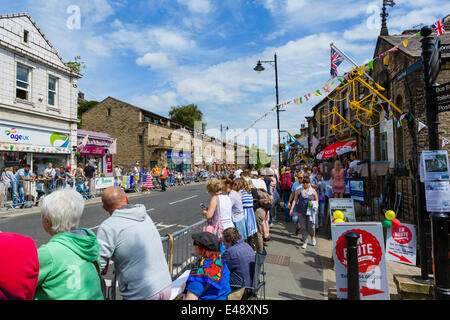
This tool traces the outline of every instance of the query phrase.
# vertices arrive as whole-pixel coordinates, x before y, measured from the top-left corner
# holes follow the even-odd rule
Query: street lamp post
[[[280,110],[279,105],[279,101],[278,80],[277,58],[276,52],[274,55],[274,60],[272,61],[263,61],[259,60],[254,70],[258,72],[261,72],[265,70],[263,66],[262,67],[262,63],[274,63],[275,73],[275,80],[276,98],[277,120],[278,142],[278,157],[279,163],[278,168],[279,174],[278,172],[278,177],[281,177],[281,155],[280,146],[281,142],[280,135],[280,127],[279,114]]]
[[[224,154],[224,146],[223,148],[224,143],[223,134],[223,130],[227,131],[230,128],[227,126],[223,126],[221,123],[220,127],[221,135],[221,148],[222,166],[222,171],[225,163],[225,169],[226,167],[226,147],[225,150],[225,157]]]

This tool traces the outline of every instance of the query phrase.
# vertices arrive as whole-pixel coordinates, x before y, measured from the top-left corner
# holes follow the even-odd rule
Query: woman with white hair
[[[98,242],[94,233],[88,229],[78,227],[84,208],[84,200],[78,192],[70,189],[63,189],[52,193],[42,199],[40,203],[42,218],[42,224],[45,231],[52,236],[49,242],[38,249],[38,254],[40,269],[35,298],[37,300],[103,300],[99,272],[100,259]]]

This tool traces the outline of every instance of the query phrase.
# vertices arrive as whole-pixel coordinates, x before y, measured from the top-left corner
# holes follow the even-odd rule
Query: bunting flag
[[[426,125],[419,121],[418,122],[418,132],[420,132],[424,127],[425,129]]]
[[[407,39],[402,42],[402,43],[404,47],[407,47],[409,40]]]
[[[375,69],[374,68],[374,61],[373,60],[369,62],[368,65],[371,70]]]
[[[446,146],[446,145],[450,143],[450,142],[447,138],[443,137],[442,142],[442,148]]]
[[[408,113],[404,113],[400,116],[399,120],[400,118],[400,121],[404,119],[407,114]]]
[[[384,59],[384,65],[387,66],[389,65],[389,55],[386,55]]]
[[[300,146],[300,144],[296,138],[288,131],[287,131],[289,139],[293,144],[294,142],[294,145]]]
[[[398,121],[394,115],[393,120],[394,118],[394,124],[395,128],[397,128],[401,127],[401,122],[399,120]]]
[[[290,145],[285,141],[282,142],[286,145],[286,149],[285,153],[288,154],[290,149]]]

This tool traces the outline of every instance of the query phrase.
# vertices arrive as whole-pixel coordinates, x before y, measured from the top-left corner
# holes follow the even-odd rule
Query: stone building
[[[0,95],[0,168],[30,164],[35,172],[42,173],[48,162],[53,162],[55,166],[75,165],[73,148],[77,145],[77,93],[78,81],[82,76],[69,68],[49,41],[28,14],[12,14],[10,15],[0,15]]]
[[[82,114],[82,120],[83,129],[87,130],[107,133],[117,139],[117,153],[114,158],[114,165],[131,168],[136,161],[151,168],[157,165],[160,167],[165,166],[170,170],[187,172],[196,169],[221,170],[220,164],[225,157],[230,169],[236,164],[237,156],[233,145],[222,145],[221,141],[189,128],[182,124],[139,107],[127,103],[114,98],[108,97]]]
[[[83,130],[103,132],[117,138],[117,153],[114,161],[117,166],[132,167],[136,160],[143,166],[153,167],[157,165],[161,167],[166,166],[171,170],[190,171],[192,164],[193,132],[180,123],[171,120],[146,110],[111,97],[108,97],[82,114]]]

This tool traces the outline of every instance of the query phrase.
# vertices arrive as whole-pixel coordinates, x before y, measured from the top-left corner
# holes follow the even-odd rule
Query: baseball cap
[[[211,251],[218,251],[219,249],[219,243],[217,237],[211,233],[207,232],[198,232],[191,235],[191,236],[193,240],[198,242],[204,246],[207,249]]]

